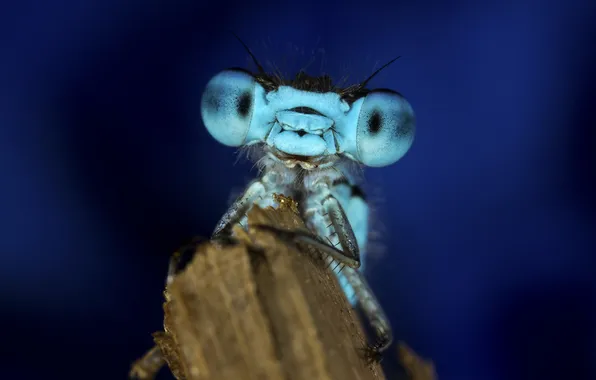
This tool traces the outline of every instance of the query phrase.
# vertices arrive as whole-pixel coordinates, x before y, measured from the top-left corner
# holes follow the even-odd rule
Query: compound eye
[[[250,126],[254,107],[254,103],[256,82],[253,76],[249,73],[240,69],[229,69],[221,72],[212,78],[208,83],[203,93],[201,101],[201,113],[203,122],[211,135],[222,144],[235,147],[243,145]]]
[[[358,118],[356,142],[357,152],[357,159],[366,166],[377,167],[387,166],[399,160],[409,149],[412,145],[415,133],[415,115],[410,105],[405,98],[398,93],[390,90],[375,90],[367,94],[363,102]]]

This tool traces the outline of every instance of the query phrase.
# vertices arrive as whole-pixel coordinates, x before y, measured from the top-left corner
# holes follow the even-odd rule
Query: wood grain
[[[238,229],[234,231],[239,241],[232,245],[220,245],[208,242],[199,246],[193,260],[174,280],[166,291],[164,331],[153,335],[159,349],[151,355],[151,351],[133,365],[131,376],[144,379],[154,378],[156,371],[145,367],[156,366],[160,354],[176,378],[197,380],[234,379],[335,380],[385,380],[380,364],[368,362],[361,351],[367,345],[358,318],[345,297],[334,276],[321,259],[319,252],[310,247],[298,246],[278,234],[255,227],[264,224],[283,230],[306,229],[291,203],[281,201],[278,209],[253,207],[248,216],[250,228],[248,232]]]

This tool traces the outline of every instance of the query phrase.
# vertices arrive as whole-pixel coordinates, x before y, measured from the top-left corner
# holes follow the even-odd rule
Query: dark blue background
[[[367,187],[378,211],[375,223],[385,252],[371,260],[369,278],[392,320],[398,338],[408,341],[418,352],[435,360],[441,379],[596,379],[596,291],[594,285],[596,242],[596,99],[596,2],[499,1],[467,2],[424,1],[395,3],[368,1],[342,6],[322,3],[157,1],[30,1],[0,6],[0,85],[1,325],[2,331],[0,379],[37,378],[49,373],[65,378],[124,379],[131,361],[151,345],[150,333],[161,328],[161,293],[169,253],[194,235],[207,235],[225,209],[231,188],[240,188],[251,178],[250,163],[235,163],[234,150],[218,145],[200,125],[198,99],[205,82],[222,68],[250,65],[246,53],[227,30],[238,32],[264,62],[273,62],[291,74],[315,57],[309,73],[349,74],[353,84],[396,55],[403,57],[373,80],[372,86],[395,88],[409,98],[418,116],[418,133],[412,151],[393,167],[366,171]],[[387,359],[388,371],[395,371],[395,363]]]

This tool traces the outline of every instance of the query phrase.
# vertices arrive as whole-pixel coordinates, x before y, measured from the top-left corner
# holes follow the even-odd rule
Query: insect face
[[[345,98],[339,89],[322,92],[318,89],[311,90],[296,85],[263,86],[255,75],[240,69],[228,69],[219,73],[208,82],[201,101],[201,112],[203,121],[208,131],[216,140],[225,145],[238,147],[260,143],[265,144],[281,161],[286,159],[308,161],[344,156],[367,166],[380,167],[389,165],[400,159],[409,149],[413,141],[415,132],[415,118],[413,110],[407,100],[397,92],[389,90],[361,91],[358,97]]]

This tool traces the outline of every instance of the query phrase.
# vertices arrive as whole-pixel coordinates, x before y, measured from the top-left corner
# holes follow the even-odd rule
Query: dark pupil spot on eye
[[[368,121],[368,128],[370,132],[374,134],[378,133],[381,128],[382,124],[382,118],[381,114],[378,110],[374,110],[372,114]]]
[[[244,118],[248,115],[252,104],[252,98],[250,93],[249,92],[245,92],[239,97],[237,105],[237,110],[240,116]]]

